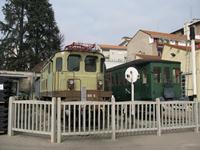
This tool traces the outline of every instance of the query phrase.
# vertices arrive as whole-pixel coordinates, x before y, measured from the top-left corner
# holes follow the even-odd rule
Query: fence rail
[[[111,135],[114,141],[116,137],[116,133],[120,133],[140,131],[157,131],[157,135],[161,135],[161,131],[183,128],[194,128],[196,132],[198,132],[200,115],[200,102],[194,101],[172,101],[162,102],[158,99],[154,102],[134,101],[136,102],[115,102],[113,97],[111,102],[91,102],[87,101],[77,102],[67,102],[61,101],[61,98],[53,98],[50,102],[46,101],[26,100],[15,100],[11,96],[9,103],[9,121],[8,134],[12,136],[14,131],[34,133],[49,135],[51,136],[51,142],[55,142],[57,136],[57,142],[60,143],[63,136],[76,135],[104,134]]]

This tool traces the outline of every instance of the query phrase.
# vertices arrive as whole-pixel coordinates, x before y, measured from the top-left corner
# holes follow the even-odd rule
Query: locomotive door
[[[56,66],[55,71],[57,72],[54,73],[54,77],[52,78],[54,78],[53,82],[54,80],[53,87],[54,92],[55,91],[59,91],[61,86],[60,84],[63,83],[59,81],[62,79],[63,70],[62,72],[63,66],[63,62],[62,57],[57,57],[56,60]]]

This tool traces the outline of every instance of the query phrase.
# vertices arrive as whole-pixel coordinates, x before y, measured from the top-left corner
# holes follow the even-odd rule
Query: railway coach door
[[[152,69],[152,76],[151,81],[152,79],[151,91],[152,99],[154,99],[161,96],[159,95],[162,95],[163,91],[162,84],[162,80],[161,71],[162,73],[161,67],[157,66],[153,66]]]

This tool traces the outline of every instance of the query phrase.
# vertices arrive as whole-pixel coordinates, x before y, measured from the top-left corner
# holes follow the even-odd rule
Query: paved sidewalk
[[[160,137],[155,135],[135,135],[131,136],[117,137],[116,141],[111,141],[110,138],[106,138],[106,139],[98,137],[99,138],[91,137],[86,137],[86,139],[78,137],[74,137],[71,139],[66,139],[60,144],[55,144],[50,143],[50,137],[42,137],[26,135],[19,134],[14,136],[10,137],[6,135],[0,135],[0,150],[200,150],[200,133],[188,132],[184,132],[182,133],[176,133],[164,134]]]

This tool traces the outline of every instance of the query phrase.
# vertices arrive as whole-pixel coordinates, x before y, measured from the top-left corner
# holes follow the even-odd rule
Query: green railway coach
[[[124,101],[131,100],[131,85],[125,78],[125,72],[128,67],[135,67],[138,71],[139,75],[138,79],[134,84],[135,87],[134,92],[134,96],[135,100],[154,100],[158,97],[162,97],[166,100],[179,99],[181,96],[181,86],[180,79],[181,75],[180,68],[180,62],[167,61],[161,60],[145,60],[139,59],[108,69],[105,76],[106,88],[108,90],[112,90],[114,97],[115,95],[116,101]]]

